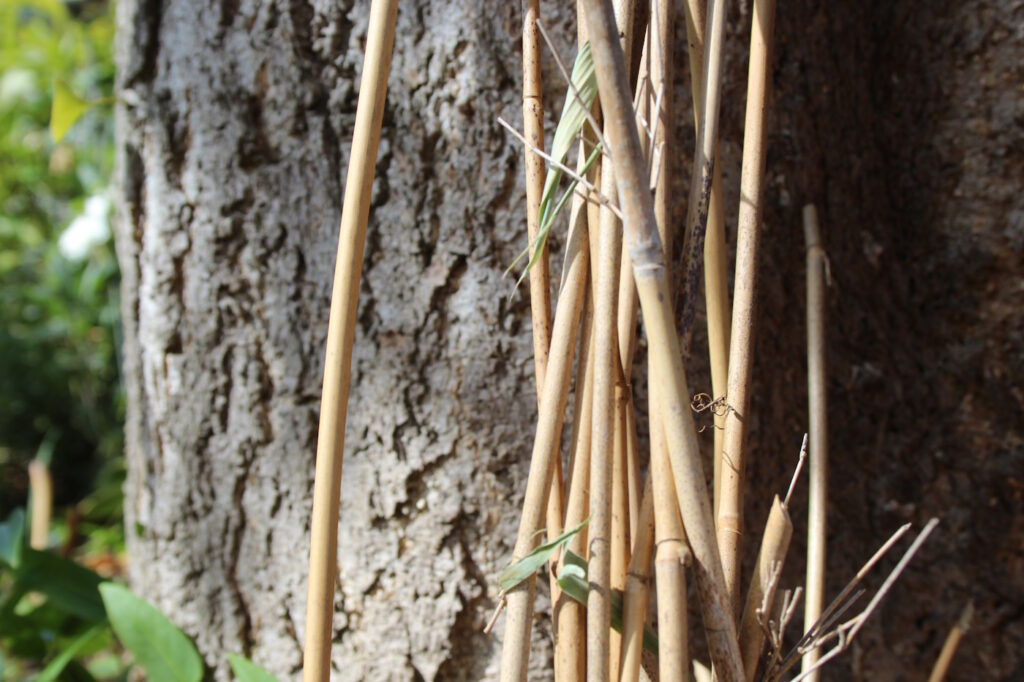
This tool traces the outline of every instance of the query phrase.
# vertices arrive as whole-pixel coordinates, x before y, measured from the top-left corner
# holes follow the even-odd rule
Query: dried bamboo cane
[[[564,527],[576,527],[586,518],[589,507],[588,481],[589,477],[593,374],[593,355],[591,351],[593,332],[593,307],[592,292],[588,282],[585,295],[574,403],[572,436],[570,456],[570,476],[566,498]],[[582,682],[585,676],[585,607],[561,592],[553,605],[553,617],[555,633],[555,682]],[[585,200],[580,194],[573,199],[570,217],[570,229],[580,229],[580,223],[586,228],[587,214]],[[569,543],[568,549],[586,559],[587,528],[583,528]],[[578,170],[582,169],[587,156],[585,144],[581,144],[577,165]]]
[[[614,444],[612,455],[612,475],[610,564],[609,583],[612,590],[624,591],[626,586],[626,575],[630,559],[629,510],[629,500],[627,463],[627,410],[632,410],[632,405],[627,394],[628,388],[617,360],[613,366],[616,378],[614,390],[613,430]],[[613,629],[609,634],[609,666],[613,679],[617,679],[619,669],[622,640],[620,632]]]
[[[716,163],[714,167],[704,249],[704,278],[710,364],[713,398],[726,395],[728,376],[728,362],[731,315],[728,285],[728,257],[722,205],[721,176],[721,165]],[[695,125],[699,125],[702,96],[705,19],[704,4],[699,0],[686,0],[686,15],[691,83]],[[725,412],[716,411],[714,415],[713,505],[716,518],[720,497],[721,462],[724,437]],[[716,146],[716,159],[720,155]]]
[[[661,679],[670,680],[686,679],[689,670],[687,607],[685,566],[690,561],[684,529],[679,514],[679,502],[674,488],[671,484],[672,476],[660,407],[664,401],[658,391],[657,382],[652,374],[648,384],[652,386],[650,415],[652,455],[651,464],[655,481],[654,488],[656,543],[655,571],[658,591],[659,655],[659,671]],[[662,95],[662,109],[655,114],[662,118],[656,130],[656,146],[661,146],[660,165],[654,205],[655,217],[662,242],[665,263],[671,263],[672,234],[668,227],[670,218],[669,165],[669,137],[671,130],[671,96]],[[653,89],[669,92],[671,81],[673,18],[672,4],[664,0],[656,0],[652,5],[653,37],[651,67]],[[666,279],[671,282],[670,270],[666,264]]]
[[[705,246],[705,240],[717,147],[725,32],[726,12],[726,0],[709,0],[708,6],[707,25],[705,29],[706,45],[702,67],[700,106],[697,128],[697,142],[692,171],[687,220],[688,230],[686,263],[683,300],[682,331],[682,351],[688,355],[694,320],[696,299]]]
[[[530,552],[536,544],[536,534],[542,523],[554,469],[554,459],[558,458],[563,417],[571,375],[573,355],[588,274],[589,257],[588,230],[578,221],[568,244],[565,267],[568,271],[556,310],[549,358],[531,461],[523,510],[513,560],[518,560]],[[535,579],[532,575],[507,594],[508,603],[501,669],[501,682],[525,681],[529,658]]]
[[[324,682],[329,679],[334,587],[337,568],[337,536],[345,426],[359,287],[373,180],[391,58],[397,10],[397,0],[374,0],[371,6],[364,62],[346,185],[329,319],[314,485],[303,677],[306,682]]]
[[[655,531],[654,524],[654,498],[652,486],[653,474],[649,473],[646,480],[638,521],[636,534],[625,584],[623,603],[621,657],[618,673],[622,682],[634,682],[638,679],[643,653],[643,638],[649,590],[649,569],[653,552]]]
[[[741,200],[739,210],[736,272],[729,362],[728,409],[726,413],[720,500],[717,519],[719,545],[730,598],[737,613],[740,605],[740,570],[743,523],[743,490],[746,465],[745,442],[754,347],[754,310],[757,287],[757,256],[762,210],[765,164],[765,121],[768,107],[769,77],[776,0],[755,0],[753,12],[741,183]]]
[[[807,269],[808,388],[809,406],[809,488],[807,568],[804,623],[809,625],[815,623],[821,614],[824,603],[826,556],[827,468],[828,459],[825,314],[825,297],[827,260],[821,242],[817,211],[813,205],[807,205],[803,210]],[[814,649],[803,656],[801,669],[808,670],[820,659],[821,649]],[[820,677],[819,672],[812,672],[807,679],[816,682]]]
[[[537,26],[539,11],[539,0],[524,0],[523,5],[523,105],[524,135],[532,147],[542,150],[544,146],[540,35]],[[538,409],[544,383],[550,345],[551,328],[550,275],[548,252],[546,248],[529,272],[533,345]],[[528,237],[531,249],[530,260],[535,256],[532,250],[539,231],[539,215],[546,171],[544,160],[530,149],[525,148],[525,158]],[[563,482],[561,458],[556,456],[554,473],[547,503],[546,518],[547,537],[554,538],[562,533]],[[552,604],[556,603],[560,592],[554,571],[549,571],[550,589]],[[558,564],[556,555],[552,559],[551,566]]]
[[[595,322],[594,351],[595,357],[593,423],[590,482],[590,510],[588,568],[587,633],[587,673],[589,682],[608,682],[611,678],[612,665],[610,620],[611,610],[611,555],[614,435],[614,386],[617,378],[616,365],[620,362],[617,350],[617,303],[619,264],[621,253],[621,225],[609,207],[602,205],[598,221],[598,259],[595,265]],[[614,5],[613,16],[617,26],[615,45],[620,53],[629,54],[632,34],[633,5],[630,0],[621,0]],[[611,164],[602,163],[600,192],[611,200],[616,194],[615,172]],[[593,27],[588,21],[587,31],[593,45]]]
[[[755,569],[747,595],[741,619],[739,634],[741,655],[748,682],[753,682],[758,662],[764,643],[764,630],[758,622],[758,610],[767,605],[766,613],[771,613],[779,572],[784,562],[793,533],[793,526],[788,513],[787,505],[775,495],[764,532]]]
[[[964,634],[969,630],[973,614],[973,603],[968,602],[961,614],[957,622],[951,629],[944,644],[939,656],[934,665],[927,682],[943,682],[947,674],[953,658]]]
[[[53,503],[53,489],[52,478],[47,462],[37,458],[30,461],[28,465],[31,505],[29,544],[33,549],[44,550],[49,546],[49,534]]]
[[[743,679],[739,650],[714,537],[714,527],[689,402],[678,337],[676,332],[660,239],[657,232],[647,173],[635,127],[627,72],[612,8],[608,0],[585,0],[586,19],[595,61],[599,91],[606,123],[606,134],[616,166],[615,180],[629,238],[630,252],[645,322],[651,342],[651,354],[663,402],[660,413],[664,423],[675,484],[694,557],[698,585],[710,653],[723,682]]]

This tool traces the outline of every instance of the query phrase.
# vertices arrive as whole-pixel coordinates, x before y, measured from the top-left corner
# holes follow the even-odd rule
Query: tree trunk
[[[1020,668],[1024,638],[1019,615],[1021,530],[999,533],[1021,509],[1021,495],[1005,488],[1023,434],[1006,397],[1021,383],[1020,367],[960,351],[962,343],[994,344],[1005,353],[1023,353],[1019,272],[1024,209],[1018,192],[1022,178],[1022,34],[990,27],[1020,25],[1021,3],[967,2],[947,15],[912,2],[819,4],[803,0],[778,9],[760,323],[752,407],[750,477],[780,492],[792,469],[806,420],[800,208],[817,201],[833,269],[829,377],[834,453],[828,588],[833,593],[898,523],[947,512],[946,531],[862,640],[863,653],[835,665],[828,679],[921,677],[966,598],[973,596],[988,630],[958,656],[999,676]],[[118,3],[118,252],[123,271],[124,370],[128,401],[126,514],[131,584],[192,635],[216,679],[227,679],[226,653],[243,652],[286,680],[301,669],[314,452],[330,287],[369,2],[124,0]],[[367,244],[346,441],[333,659],[343,680],[493,679],[501,638],[480,633],[496,601],[495,572],[508,560],[517,526],[536,414],[528,301],[501,273],[526,244],[522,152],[494,120],[520,121],[520,14],[516,2],[411,0],[401,3]],[[734,230],[749,18],[733,7],[722,126],[727,226]],[[569,59],[575,39],[574,3],[542,3],[542,18]],[[549,140],[565,86],[548,54],[544,70]],[[550,670],[550,633],[543,617],[535,628],[531,680]],[[783,584],[800,582],[803,518],[795,512],[797,532]],[[689,168],[693,120],[679,115],[677,169]],[[747,528],[761,528],[772,496],[748,496]],[[711,387],[698,333],[691,381],[695,391]],[[960,315],[962,332],[945,332],[947,315]],[[1004,551],[1007,569],[980,561]],[[685,197],[688,180],[682,170],[675,196]],[[686,77],[684,55],[677,55],[677,77]],[[987,86],[985,73],[1011,74]],[[674,111],[691,111],[682,94]],[[757,547],[745,543],[748,568]],[[642,347],[635,376],[645,375]]]

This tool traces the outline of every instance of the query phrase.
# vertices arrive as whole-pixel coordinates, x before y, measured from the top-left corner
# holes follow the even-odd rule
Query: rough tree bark
[[[1022,534],[1020,485],[1022,312],[1019,278],[1023,232],[1024,118],[1022,3],[968,2],[945,11],[908,2],[819,4],[804,0],[779,8],[770,147],[759,349],[752,414],[750,476],[782,490],[805,427],[799,207],[818,202],[834,275],[829,386],[834,448],[829,574],[832,591],[899,521],[946,513],[947,528],[876,624],[864,632],[862,650],[831,670],[830,679],[922,677],[967,596],[976,598],[981,626],[973,647],[963,647],[953,668],[1010,676],[1021,667]],[[314,447],[330,284],[368,2],[313,0],[123,0],[118,3],[118,252],[123,271],[124,361],[128,398],[126,511],[132,584],[194,637],[216,679],[227,679],[226,651],[243,652],[287,680],[300,670]],[[496,598],[495,571],[507,559],[514,539],[535,415],[528,303],[500,274],[524,245],[522,153],[495,124],[496,115],[519,121],[519,3],[411,0],[401,5],[367,249],[346,443],[334,655],[340,679],[484,679],[496,675],[498,640],[479,634]],[[748,16],[732,14],[722,145],[729,229],[734,229]],[[543,17],[571,56],[574,3],[542,3]],[[531,680],[550,667],[549,633],[539,615]],[[557,113],[563,85],[551,60],[544,65],[547,109]],[[748,527],[760,528],[771,496],[749,496]],[[676,136],[689,156],[693,126],[681,115]],[[693,390],[711,386],[699,352]],[[784,580],[798,582],[803,564],[793,561]]]

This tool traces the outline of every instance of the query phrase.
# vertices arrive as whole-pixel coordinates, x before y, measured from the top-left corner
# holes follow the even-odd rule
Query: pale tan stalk
[[[47,464],[39,459],[34,459],[29,462],[28,467],[31,503],[31,511],[29,541],[30,547],[37,550],[45,550],[49,543],[49,532],[52,513],[53,499],[53,489],[51,473]]]
[[[588,285],[585,297],[575,391],[572,442],[570,457],[570,477],[566,500],[565,527],[576,527],[586,518],[589,507],[588,483],[589,477],[593,374],[593,355],[591,351],[593,332],[593,303],[591,290]],[[553,615],[555,626],[555,682],[583,682],[586,674],[585,647],[586,620],[585,607],[562,593],[554,604]],[[586,559],[587,528],[585,527],[569,542],[568,549]],[[570,223],[575,226],[586,221],[586,208],[581,198],[574,198]],[[586,154],[581,154],[578,167],[582,166]]]
[[[303,675],[304,682],[325,682],[329,679],[334,595],[337,567],[337,538],[346,415],[359,286],[372,188],[392,51],[398,0],[373,0],[367,32],[366,48],[347,176],[329,318],[314,484]]]
[[[952,661],[961,640],[969,629],[973,615],[973,603],[968,602],[961,614],[957,622],[951,629],[944,644],[939,656],[934,665],[927,682],[943,682],[947,674]]]
[[[643,655],[642,639],[645,624],[649,590],[649,571],[655,538],[652,480],[652,473],[648,472],[638,518],[638,523],[625,585],[623,601],[621,660],[618,671],[622,682],[637,682]]]
[[[614,394],[619,358],[617,351],[617,295],[621,245],[621,225],[610,208],[602,204],[598,225],[598,259],[595,265],[595,324],[594,351],[595,355],[593,425],[590,483],[590,509],[588,571],[587,636],[587,672],[589,682],[608,682],[611,678],[612,664],[610,624],[611,602],[611,544],[612,528],[614,429],[615,419]],[[621,0],[615,3],[612,16],[617,25],[615,44],[620,53],[630,54],[630,40],[632,36],[633,2]],[[611,200],[616,196],[615,172],[611,164],[603,163],[601,171],[600,192]],[[587,22],[587,30],[593,42],[592,24]]]
[[[693,326],[696,299],[705,248],[705,240],[717,147],[726,18],[726,0],[708,0],[709,11],[705,33],[706,38],[701,82],[700,113],[697,123],[697,141],[692,170],[687,220],[688,231],[684,288],[683,292],[682,345],[683,352],[688,355]]]
[[[606,135],[616,167],[615,181],[629,239],[630,252],[658,383],[658,390],[664,398],[660,412],[664,425],[674,480],[695,561],[695,567],[709,649],[721,680],[726,682],[743,679],[739,650],[714,537],[713,521],[689,401],[689,391],[683,369],[679,339],[676,333],[662,251],[649,190],[649,180],[634,122],[628,78],[613,11],[607,0],[585,0],[586,19],[592,47],[605,122]]]
[[[825,314],[827,261],[821,241],[817,212],[813,205],[804,206],[803,215],[806,248],[807,284],[808,384],[809,412],[809,491],[806,593],[804,622],[809,625],[815,623],[821,615],[824,602],[826,558],[827,467],[828,460],[826,362]],[[802,670],[810,670],[820,657],[821,649],[814,649],[803,656]],[[815,670],[806,678],[814,682],[821,677]]]
[[[531,146],[543,151],[544,143],[541,62],[541,42],[537,24],[539,12],[539,0],[524,0],[522,7],[523,15],[523,104],[524,136]],[[551,336],[550,271],[547,247],[529,271],[533,347],[538,408],[544,382]],[[525,161],[528,235],[531,261],[534,256],[533,246],[539,232],[539,213],[546,172],[544,160],[529,148],[525,148]],[[561,458],[557,457],[546,512],[547,538],[556,537],[562,533],[563,481]],[[560,591],[554,571],[549,571],[550,591],[553,605],[557,601]],[[557,565],[557,556],[553,556],[551,566]]]
[[[614,590],[624,591],[626,584],[626,576],[630,558],[629,511],[629,500],[627,463],[627,424],[626,411],[632,407],[627,395],[627,387],[620,368],[616,362],[614,370],[617,377],[614,390],[613,434],[614,442],[612,469],[612,488],[611,509],[612,513],[609,586]],[[609,634],[609,668],[613,679],[617,679],[619,669],[622,641],[620,632],[613,630]]]
[[[743,489],[746,466],[745,445],[753,361],[755,304],[757,287],[757,262],[764,182],[766,121],[769,89],[769,69],[774,24],[775,0],[755,0],[753,11],[743,154],[731,339],[729,363],[728,408],[726,412],[720,501],[717,519],[718,538],[726,580],[734,610],[738,613],[741,598],[740,585],[741,542],[743,530]]]
[[[545,505],[554,470],[554,460],[559,457],[562,423],[571,375],[574,350],[588,273],[589,257],[588,232],[582,222],[577,219],[567,250],[565,267],[568,271],[555,313],[551,350],[542,396],[523,509],[513,560],[521,559],[537,545],[537,532],[544,521]],[[528,665],[535,585],[535,575],[507,593],[507,614],[501,666],[501,682],[525,682]]]
[[[729,339],[731,318],[728,285],[728,257],[722,205],[721,178],[721,165],[717,162],[714,167],[704,248],[704,280],[711,376],[713,397],[717,399],[727,394]],[[703,0],[686,0],[686,15],[691,83],[695,125],[698,124],[702,93],[705,17]],[[717,410],[714,415],[714,447],[713,504],[716,517],[718,509],[725,413]],[[716,146],[716,159],[720,157]]]
[[[778,577],[778,573],[784,563],[793,532],[793,526],[785,505],[776,494],[771,508],[762,539],[754,574],[748,589],[739,631],[740,649],[748,682],[753,682],[758,662],[764,643],[764,630],[758,621],[758,610],[767,605],[766,613],[771,614]]]

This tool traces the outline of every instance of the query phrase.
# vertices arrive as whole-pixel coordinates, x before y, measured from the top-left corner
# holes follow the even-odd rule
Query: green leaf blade
[[[103,604],[98,589],[103,579],[98,574],[74,562],[51,553],[25,547],[22,560],[16,574],[16,581],[28,590],[38,592],[46,596],[48,601],[61,610],[90,622],[102,622],[106,616]]]
[[[228,661],[236,677],[239,682],[277,682],[275,676],[243,656],[233,653],[228,653]]]
[[[538,547],[521,559],[515,562],[501,571],[498,576],[498,581],[502,591],[507,592],[534,574],[558,549],[566,544],[588,524],[589,518],[554,539]]]
[[[25,518],[25,510],[20,507],[13,510],[4,523],[0,524],[0,560],[13,568],[17,568],[20,564],[24,542]]]
[[[106,582],[98,586],[112,626],[119,640],[134,656],[152,682],[200,682],[203,674],[203,663],[194,645],[188,637],[158,610],[150,604],[131,593],[128,589],[115,583]]]

